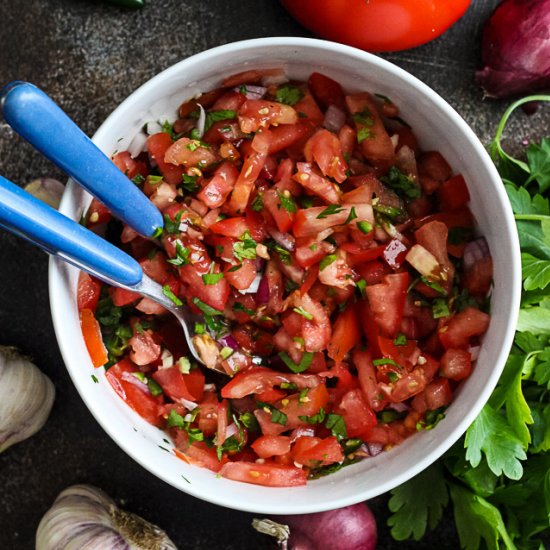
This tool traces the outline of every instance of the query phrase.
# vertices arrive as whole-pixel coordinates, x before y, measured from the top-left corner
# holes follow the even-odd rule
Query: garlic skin
[[[23,189],[36,198],[44,202],[53,208],[58,209],[65,187],[60,181],[52,178],[39,178],[28,183]]]
[[[161,529],[138,516],[119,509],[111,498],[102,491],[90,485],[74,485],[61,492],[50,509],[46,512],[37,529],[35,550],[177,550],[176,546]]]
[[[15,348],[0,346],[0,453],[16,443],[24,440],[36,433],[45,423],[51,410],[55,395],[54,385],[47,376],[40,371],[29,359],[21,355]]]

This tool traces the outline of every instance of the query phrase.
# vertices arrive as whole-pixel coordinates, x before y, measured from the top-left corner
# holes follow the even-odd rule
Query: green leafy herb
[[[280,352],[279,356],[281,359],[290,370],[295,373],[299,373],[303,372],[308,369],[311,364],[314,356],[314,352],[304,352],[300,361],[297,365],[290,357],[286,352]]]
[[[205,325],[200,323],[195,323],[195,325],[194,330],[195,334],[203,334],[206,332],[205,327]]]
[[[332,435],[336,437],[340,441],[347,438],[347,432],[345,423],[344,418],[340,415],[334,413],[330,413],[327,417],[325,424],[326,428],[331,430]]]
[[[362,112],[354,113],[351,118],[357,123],[361,125],[369,127],[373,126],[374,122],[371,111],[366,107]]]
[[[393,359],[384,357],[385,358],[381,358],[373,360],[372,362],[374,366],[390,365],[394,366],[399,367],[398,363],[396,363]]]
[[[258,193],[252,202],[251,205],[252,210],[258,212],[262,211],[264,206],[263,203],[263,193]]]
[[[148,377],[147,382],[146,382],[150,392],[155,397],[160,395],[164,393],[160,385],[154,380]]]
[[[292,263],[292,258],[290,252],[281,246],[273,240],[271,240],[264,242],[265,246],[269,249],[275,251],[278,255],[280,259],[284,264],[289,265]],[[287,278],[287,282],[289,281]]]
[[[322,407],[318,410],[320,411],[314,415],[299,415],[299,419],[311,425],[322,424],[325,422],[326,417],[326,413]]]
[[[250,316],[252,316],[256,315],[256,311],[250,309],[245,307],[241,302],[235,302],[233,308],[236,311],[241,311],[246,314]]]
[[[182,187],[187,191],[191,193],[194,193],[199,190],[198,177],[197,175],[193,176],[190,176],[186,174],[183,174],[182,179],[183,180]]]
[[[233,246],[233,252],[235,257],[241,262],[245,259],[256,259],[256,251],[257,243],[250,235],[250,234],[247,230]]]
[[[175,234],[180,233],[179,227],[181,223],[181,218],[183,214],[182,210],[175,215],[175,219],[173,220],[166,214],[164,214],[164,228],[167,233],[171,234]]]
[[[412,177],[405,174],[399,170],[396,166],[392,166],[389,170],[387,175],[381,178],[381,181],[388,187],[394,191],[400,196],[406,199],[413,199],[421,197],[421,191],[419,186]]]
[[[443,317],[449,316],[450,314],[449,308],[447,303],[443,298],[438,298],[433,301],[432,310],[433,319],[437,319]]]
[[[345,220],[344,224],[348,224],[352,221],[358,217],[355,210],[355,207],[352,206],[349,213],[348,218]]]
[[[206,117],[205,128],[207,132],[214,123],[219,121],[235,119],[237,115],[237,112],[232,110],[218,110],[216,111],[211,111],[207,113]]]
[[[279,201],[281,205],[287,212],[292,213],[297,213],[297,206],[295,202],[289,192],[287,196],[284,191],[277,190]]]
[[[284,426],[287,424],[288,416],[282,412],[278,409],[272,405],[267,403],[262,402],[258,402],[258,406],[266,412],[270,413],[272,422],[280,424]]]
[[[141,174],[138,173],[137,175],[133,177],[131,181],[136,185],[139,187],[142,186],[145,181],[145,177]]]
[[[425,276],[421,276],[420,281],[424,283],[424,284],[437,292],[442,295],[446,295],[447,291],[437,282]]]
[[[394,344],[397,346],[402,346],[407,345],[408,341],[406,337],[403,333],[399,333],[395,339],[394,340]]]
[[[340,206],[335,204],[332,204],[327,207],[320,213],[317,215],[316,219],[323,219],[329,216],[329,215],[333,215],[341,212],[345,209]]]
[[[182,245],[180,241],[176,241],[175,245],[176,253],[176,257],[167,260],[168,263],[178,266],[186,265],[190,263],[189,257],[192,250]]]
[[[359,279],[356,283],[356,287],[359,291],[360,295],[364,298],[366,295],[366,290],[367,284],[365,280],[363,279]]]
[[[298,87],[286,84],[279,87],[276,92],[275,97],[277,102],[292,106],[299,102],[303,98],[303,93]]]
[[[256,418],[252,412],[246,412],[239,415],[239,421],[248,429],[254,432],[261,432],[260,427],[258,422]]]
[[[369,127],[364,127],[360,129],[359,129],[357,133],[357,142],[360,144],[367,139],[371,138],[372,136],[372,132]]]

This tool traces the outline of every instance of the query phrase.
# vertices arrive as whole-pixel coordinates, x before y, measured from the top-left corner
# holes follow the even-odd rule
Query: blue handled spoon
[[[20,81],[15,81],[6,85],[0,92],[0,108],[7,123],[19,134],[46,157],[71,177],[101,202],[106,205],[113,214],[146,238],[153,237],[163,226],[163,219],[160,212],[131,180],[116,167],[113,163],[84,133],[50,97],[34,85]]]
[[[0,176],[0,225],[15,234],[26,239],[51,254],[85,271],[111,285],[136,292],[153,300],[170,312],[178,319],[182,327],[191,352],[195,359],[209,368],[227,374],[221,366],[221,359],[219,353],[221,346],[208,334],[195,334],[194,328],[196,323],[202,323],[204,319],[172,301],[169,291],[165,293],[163,287],[144,274],[140,265],[136,260],[107,241],[32,196],[13,183]]]

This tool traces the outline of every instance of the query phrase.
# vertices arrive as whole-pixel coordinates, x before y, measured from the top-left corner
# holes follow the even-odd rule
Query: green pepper
[[[108,0],[110,3],[125,7],[132,8],[140,8],[144,6],[144,0]]]

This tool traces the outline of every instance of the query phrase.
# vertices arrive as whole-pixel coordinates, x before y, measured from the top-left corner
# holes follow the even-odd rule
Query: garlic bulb
[[[19,354],[15,348],[0,346],[0,453],[12,445],[28,438],[41,429],[48,417],[54,401],[55,389],[50,379],[25,357]]]
[[[97,488],[87,485],[74,485],[61,492],[50,509],[46,513],[39,524],[36,536],[36,550],[177,550],[176,546],[160,528],[146,521],[137,515],[120,510],[111,498]]]
[[[28,183],[24,188],[24,190],[43,202],[56,209],[58,208],[65,188],[63,184],[57,180],[52,178],[39,178]]]

